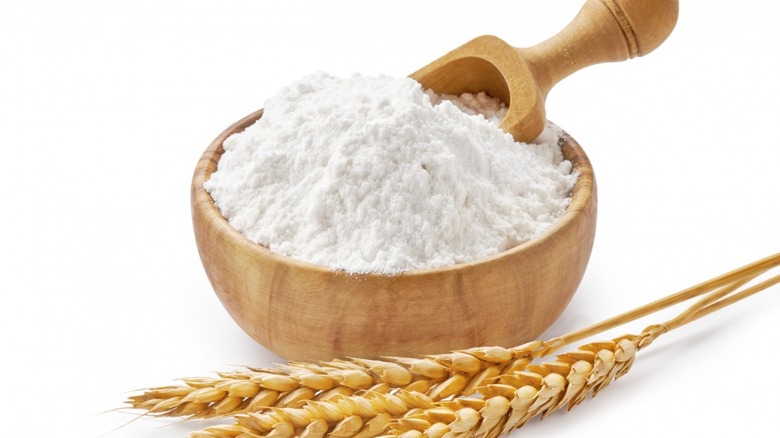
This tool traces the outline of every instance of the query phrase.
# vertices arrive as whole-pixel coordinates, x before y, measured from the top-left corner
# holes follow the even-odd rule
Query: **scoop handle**
[[[533,47],[517,49],[528,65],[541,92],[545,97],[551,88],[562,79],[587,66],[599,63],[621,61],[648,54],[656,48],[669,36],[677,21],[679,7],[678,0],[587,0],[578,14],[561,32],[549,39]]]

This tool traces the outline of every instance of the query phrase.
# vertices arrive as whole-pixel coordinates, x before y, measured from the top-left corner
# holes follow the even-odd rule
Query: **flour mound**
[[[244,131],[228,137],[217,170],[204,185],[228,223],[252,241],[283,255],[340,270],[391,274],[412,270],[442,267],[482,259],[499,253],[538,236],[565,212],[576,177],[557,144],[561,131],[550,125],[534,144],[518,143],[496,127],[507,108],[487,95],[440,96],[424,91],[417,82],[407,78],[353,76],[345,79],[318,72],[293,83],[266,102],[263,117]]]

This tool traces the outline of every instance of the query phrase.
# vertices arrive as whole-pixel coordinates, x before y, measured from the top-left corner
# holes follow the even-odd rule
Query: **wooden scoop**
[[[509,133],[518,141],[526,142],[533,141],[542,131],[545,125],[545,99],[551,88],[562,79],[580,69],[597,63],[621,61],[650,53],[666,39],[676,24],[678,13],[678,0],[588,0],[573,21],[557,35],[535,46],[528,48],[516,48],[493,36],[481,36],[467,43],[414,73],[411,77],[438,94],[458,94],[483,91],[505,102],[509,108],[500,128]]]

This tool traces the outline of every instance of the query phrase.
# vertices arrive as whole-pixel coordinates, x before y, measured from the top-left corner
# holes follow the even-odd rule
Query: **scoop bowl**
[[[532,47],[516,48],[494,36],[484,35],[466,43],[413,73],[411,77],[435,93],[456,95],[484,91],[508,105],[508,112],[499,127],[510,134],[518,141],[531,142],[542,132],[545,125],[545,100],[553,86],[576,71],[591,65],[607,62],[617,62],[648,54],[661,45],[671,33],[677,22],[679,6],[679,0],[587,0],[575,18],[558,34]]]

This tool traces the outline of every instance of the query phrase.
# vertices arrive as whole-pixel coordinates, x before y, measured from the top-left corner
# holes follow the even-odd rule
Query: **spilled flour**
[[[448,266],[492,256],[538,236],[565,212],[576,178],[570,162],[564,160],[558,144],[560,130],[549,125],[534,144],[518,143],[497,127],[507,109],[500,102],[485,95],[439,96],[423,90],[419,84],[408,78],[354,76],[345,80],[319,72],[293,83],[266,102],[263,116],[253,125],[227,139],[217,170],[204,185],[231,226],[253,241],[289,257],[351,272],[393,273]]]

